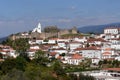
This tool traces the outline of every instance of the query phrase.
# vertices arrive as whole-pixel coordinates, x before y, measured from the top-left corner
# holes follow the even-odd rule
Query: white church
[[[41,24],[39,22],[38,25],[36,28],[34,28],[32,32],[36,32],[41,33]]]

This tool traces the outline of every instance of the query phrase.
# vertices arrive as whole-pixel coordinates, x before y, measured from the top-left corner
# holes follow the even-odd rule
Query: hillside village
[[[95,67],[99,64],[99,62],[104,60],[111,61],[116,60],[120,61],[120,29],[115,27],[108,27],[104,29],[104,33],[102,34],[92,34],[86,35],[81,33],[77,33],[77,31],[73,30],[71,34],[82,34],[80,35],[75,35],[71,37],[55,37],[45,38],[45,36],[43,36],[45,33],[41,31],[41,26],[42,25],[38,24],[38,28],[37,26],[31,33],[40,37],[31,37],[32,34],[30,36],[29,33],[21,33],[21,35],[19,37],[14,35],[11,39],[14,40],[20,38],[29,38],[29,40],[28,42],[30,46],[25,53],[26,53],[29,58],[31,60],[35,58],[35,55],[37,51],[41,50],[45,52],[46,53],[45,56],[47,56],[50,60],[55,59],[56,59],[63,63],[63,64],[76,65],[81,65],[80,63],[86,60],[87,59],[91,60],[91,65]],[[5,45],[0,45],[0,52],[3,57],[2,56],[1,61],[3,61],[7,58],[10,57],[17,58],[15,57],[19,56],[19,52],[18,54],[11,46]],[[66,34],[70,34],[68,33],[63,33]],[[120,63],[119,66],[117,67],[120,67]],[[63,34],[62,32],[61,34]]]
[[[104,59],[113,60],[113,59],[118,60],[120,61],[120,29],[115,27],[109,27],[104,29],[104,33],[99,35],[93,34],[88,36],[84,35],[80,36],[76,36],[67,38],[51,38],[47,40],[44,40],[44,38],[33,38],[29,39],[28,43],[30,44],[30,48],[27,51],[27,53],[30,59],[33,59],[36,51],[41,50],[47,52],[49,58],[53,58],[60,59],[63,63],[68,64],[79,65],[79,64],[84,58],[88,58],[92,59],[92,63],[94,64],[98,64],[99,61]],[[15,57],[18,55],[14,52],[16,51],[9,46],[4,46],[2,45],[0,46],[1,50],[0,52],[4,55],[8,55],[14,57]],[[37,27],[31,32],[33,32],[41,34],[41,26],[39,22],[38,27]],[[22,33],[22,36],[27,35],[29,34],[27,33]],[[75,34],[77,33],[72,33]],[[27,37],[22,37],[25,38]]]

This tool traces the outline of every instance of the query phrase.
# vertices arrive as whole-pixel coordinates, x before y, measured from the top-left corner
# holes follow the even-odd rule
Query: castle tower
[[[32,32],[36,32],[41,33],[41,24],[39,22],[38,25],[36,28],[34,28]]]

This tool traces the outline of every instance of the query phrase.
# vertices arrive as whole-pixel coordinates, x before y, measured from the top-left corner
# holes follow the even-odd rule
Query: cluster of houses
[[[41,50],[45,52],[47,57],[50,59],[58,59],[65,64],[79,65],[79,63],[86,59],[91,59],[93,65],[94,64],[98,64],[100,60],[105,60],[103,59],[112,60],[119,60],[120,62],[120,29],[115,27],[104,28],[104,33],[102,34],[96,35],[96,34],[88,36],[75,36],[71,38],[52,38],[45,40],[47,39],[39,38],[29,39],[28,44],[29,42],[30,46],[28,50],[26,52],[28,56],[30,59],[34,59],[35,57],[35,53],[39,50]],[[14,58],[16,58],[18,55],[19,54],[15,52],[17,51],[15,50],[9,46],[6,46],[0,45],[0,53],[3,55],[5,55],[4,57],[5,59],[6,55]]]
[[[80,36],[69,38],[51,38],[47,40],[43,40],[42,38],[37,39],[33,39],[29,40],[30,47],[27,51],[27,53],[30,59],[33,59],[35,55],[35,52],[39,50],[45,51],[49,59],[54,59],[52,58],[58,59],[62,62],[66,64],[70,64],[77,65],[85,59],[87,58],[92,60],[92,64],[99,64],[97,63],[101,60],[107,59],[108,60],[118,60],[120,61],[120,29],[118,28],[113,27],[109,27],[109,28],[104,29],[104,33],[102,34],[97,35],[95,34],[91,36]]]
[[[15,58],[19,55],[16,51],[16,49],[15,51],[12,47],[4,45],[0,45],[0,61],[5,61],[3,60],[9,57]]]

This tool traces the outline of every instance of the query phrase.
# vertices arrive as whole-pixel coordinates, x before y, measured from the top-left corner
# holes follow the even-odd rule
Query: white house
[[[74,41],[81,42],[83,43],[87,41],[88,40],[84,37],[80,37],[82,38],[74,38]]]
[[[70,64],[75,65],[79,65],[80,61],[81,63],[83,59],[82,55],[81,55],[77,53],[74,54],[70,57],[72,58],[68,58],[67,63]]]
[[[60,54],[65,53],[67,53],[67,50],[63,48],[54,48],[56,49],[51,49],[52,52],[56,52]]]
[[[15,50],[9,46],[2,46],[1,49],[0,53],[3,55],[6,55],[11,57],[16,58],[19,54],[16,53],[16,50]]]
[[[120,56],[116,56],[118,57],[115,57],[115,61],[116,60],[120,61]]]
[[[30,49],[27,51],[27,55],[31,60],[35,58],[35,54],[36,50],[34,49]]]
[[[69,42],[69,46],[70,50],[71,50],[75,49],[79,47],[83,47],[82,43],[75,41],[71,42]]]
[[[91,38],[87,40],[87,43],[90,45],[94,44],[95,45],[100,45],[104,43],[102,42],[107,42],[101,38]]]
[[[110,40],[111,44],[111,48],[116,49],[120,49],[120,39],[112,39]]]
[[[98,64],[100,60],[99,58],[92,58],[92,64]]]
[[[102,48],[101,51],[102,55],[102,59],[114,58],[111,56],[116,54],[115,53],[113,49],[109,47],[107,48]]]
[[[56,44],[57,41],[53,39],[49,39],[48,42],[48,44]]]
[[[31,49],[39,50],[40,49],[39,45],[31,45],[30,48]]]
[[[40,39],[36,39],[36,44],[42,44],[43,40],[42,38]]]
[[[69,39],[64,39],[60,38],[56,40],[58,41],[56,42],[69,42],[71,40]]]
[[[86,48],[78,48],[74,49],[74,51],[79,53],[80,54],[85,58],[97,58],[101,59],[102,57],[101,50],[96,48],[97,47],[88,47]]]
[[[61,47],[66,48],[66,43],[62,41],[60,42],[58,42],[58,46]]]
[[[119,32],[119,28],[111,27],[107,28],[104,29],[104,34],[118,34]]]
[[[17,53],[16,54],[16,50],[11,49],[8,54],[10,56],[14,58],[15,58],[20,55]]]

